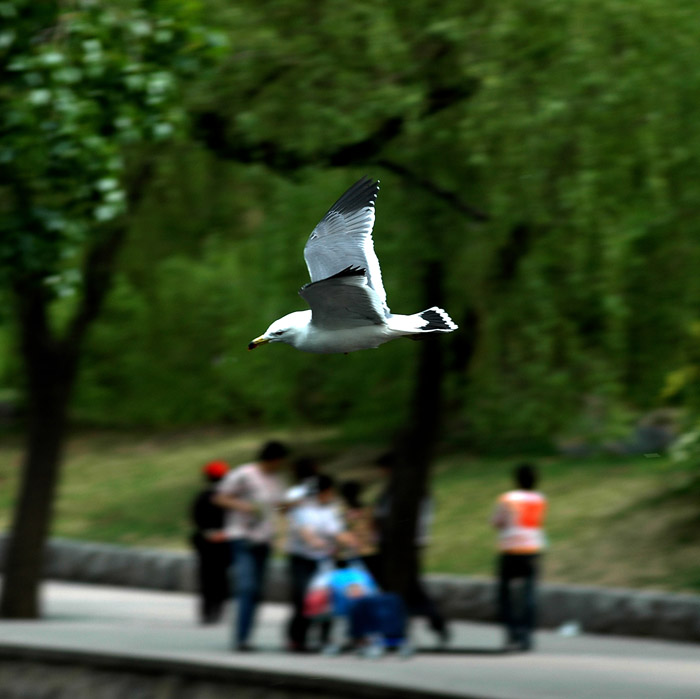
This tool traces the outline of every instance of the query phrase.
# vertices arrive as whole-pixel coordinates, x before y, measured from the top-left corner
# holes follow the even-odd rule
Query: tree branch
[[[465,202],[456,194],[436,185],[428,179],[417,175],[401,164],[383,158],[382,153],[387,145],[399,138],[403,134],[406,118],[399,116],[389,117],[364,138],[352,143],[341,145],[334,150],[321,151],[310,156],[304,156],[271,139],[249,144],[243,137],[236,138],[230,133],[228,120],[221,113],[210,109],[193,114],[194,136],[221,159],[230,160],[244,164],[261,163],[279,173],[287,175],[310,166],[347,167],[374,163],[412,182],[471,220],[478,222],[489,221],[488,214]],[[471,98],[479,88],[477,80],[457,86],[432,85],[426,94],[422,118],[428,118]],[[263,88],[286,75],[287,69],[279,69],[270,73],[256,90],[249,93],[247,103],[262,92]]]
[[[266,141],[251,145],[245,144],[242,140],[232,144],[227,135],[227,124],[222,116],[214,112],[199,113],[195,120],[195,137],[199,139],[221,159],[232,160],[244,164],[261,163],[282,174],[289,174],[311,165],[325,165],[331,167],[349,167],[372,162],[411,181],[473,221],[484,222],[489,220],[488,214],[461,200],[458,195],[436,185],[428,179],[417,175],[401,164],[382,158],[381,153],[385,146],[399,136],[403,129],[403,119],[391,118],[379,125],[375,131],[362,140],[341,146],[337,150],[303,158],[293,151],[271,141]]]
[[[405,178],[466,216],[477,222],[485,222],[491,219],[489,215],[481,210],[461,200],[455,193],[440,187],[430,180],[414,173],[404,166],[389,160],[384,159],[380,159],[376,161],[378,165]]]
[[[116,260],[127,233],[127,221],[122,221],[113,227],[105,230],[104,235],[99,237],[87,254],[83,268],[83,291],[80,304],[71,322],[63,341],[64,348],[77,351],[89,327],[99,314],[112,283]],[[146,188],[146,184],[152,175],[153,163],[149,160],[140,166],[136,174],[130,181],[127,188],[128,211],[134,211],[142,201]]]

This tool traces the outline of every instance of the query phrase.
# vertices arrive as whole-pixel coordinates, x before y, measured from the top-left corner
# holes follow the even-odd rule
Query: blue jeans
[[[237,612],[234,618],[234,646],[247,643],[254,621],[256,609],[261,600],[270,548],[268,544],[256,544],[243,539],[232,540],[234,575],[234,596],[237,601]]]

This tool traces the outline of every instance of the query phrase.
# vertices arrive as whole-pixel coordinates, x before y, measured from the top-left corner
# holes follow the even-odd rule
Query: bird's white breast
[[[303,335],[299,337],[295,343],[295,347],[303,351],[314,353],[344,353],[374,348],[393,338],[386,325],[368,325],[355,328],[332,329],[317,329],[310,323]]]

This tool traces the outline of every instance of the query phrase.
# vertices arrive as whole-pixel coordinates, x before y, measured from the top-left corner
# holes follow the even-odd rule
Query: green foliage
[[[1,3],[0,63],[4,78],[0,92],[0,129],[3,134],[0,158],[3,168],[0,196],[4,211],[0,233],[0,273],[5,277],[30,276],[42,278],[59,296],[79,289],[81,281],[78,270],[87,240],[127,211],[126,156],[135,144],[168,141],[183,123],[177,84],[183,74],[189,74],[201,67],[201,59],[209,41],[198,26],[190,24],[197,18],[197,3],[149,3],[156,11],[151,13],[138,3],[100,3],[83,0],[40,3],[19,0]]]
[[[58,290],[77,287],[83,240],[119,213],[127,180],[124,157],[145,158],[161,136],[182,126],[178,87],[185,74],[187,107],[196,114],[216,115],[223,127],[207,153],[195,134],[161,159],[134,215],[117,285],[87,350],[75,407],[81,421],[103,424],[178,424],[227,421],[342,423],[349,432],[387,438],[405,417],[417,346],[403,341],[350,357],[306,357],[281,346],[245,353],[245,345],[279,315],[305,307],[293,292],[307,280],[301,256],[304,240],[325,209],[355,178],[366,173],[382,178],[375,237],[391,308],[400,313],[423,307],[422,266],[430,259],[442,263],[446,307],[462,330],[445,340],[452,439],[482,450],[544,450],[556,436],[584,431],[586,405],[603,403],[605,414],[627,416],[656,406],[667,373],[684,363],[681,338],[700,302],[699,172],[700,129],[692,109],[700,86],[700,31],[686,2],[673,0],[465,3],[388,2],[323,3],[283,0],[268,3],[207,0],[204,13],[230,40],[217,71],[197,71],[197,57],[221,43],[201,29],[200,3],[154,3],[149,14],[137,3],[75,4],[82,23],[58,5],[18,3],[0,40],[6,67],[20,61],[2,90],[4,128],[13,127],[1,153],[25,182],[34,203],[27,209],[15,205],[21,189],[4,183],[0,200],[12,213],[0,242],[5,268],[18,257],[32,262]],[[476,318],[472,361],[463,346],[469,314]],[[487,215],[479,223],[434,188]],[[366,154],[353,160],[346,149],[359,143]]]
[[[691,410],[697,411],[700,407],[700,323],[696,320],[690,323],[681,340],[681,346],[683,363],[668,373],[663,390],[663,396],[667,399],[685,403]]]
[[[679,466],[687,468],[696,485],[700,480],[698,467],[700,463],[700,420],[698,416],[700,409],[700,322],[694,321],[688,327],[682,346],[684,353],[682,365],[668,372],[662,395],[668,400],[684,406],[686,411],[686,418],[683,432],[673,445],[670,451],[673,462]]]
[[[516,447],[543,445],[575,418],[586,395],[595,395],[614,405],[633,401],[642,409],[655,405],[666,369],[679,354],[677,339],[700,295],[695,272],[700,252],[698,230],[690,212],[698,196],[697,160],[700,132],[689,108],[700,77],[693,68],[698,32],[683,2],[599,3],[581,0],[572,4],[507,2],[494,5],[409,3],[398,13],[392,3],[372,3],[371,13],[356,5],[341,9],[280,1],[275,14],[249,7],[246,71],[219,81],[205,102],[233,119],[238,137],[251,143],[274,136],[298,154],[333,151],[333,145],[368,137],[382,120],[401,118],[404,129],[382,154],[429,177],[489,214],[490,220],[477,227],[409,183],[386,175],[378,206],[377,240],[393,308],[402,307],[401,292],[416,279],[391,285],[393,261],[403,274],[415,261],[435,256],[445,261],[449,294],[446,305],[459,323],[464,307],[476,307],[479,319],[478,347],[463,400],[472,442],[482,448],[498,440]],[[499,255],[513,229],[522,224],[530,230],[529,248],[508,280],[498,279]],[[241,114],[235,93],[252,95]],[[287,31],[290,26],[314,25],[314,33]]]

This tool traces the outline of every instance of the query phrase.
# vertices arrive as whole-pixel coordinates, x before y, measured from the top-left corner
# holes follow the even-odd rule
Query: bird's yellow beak
[[[270,341],[263,336],[259,336],[250,342],[248,346],[248,350],[252,350],[256,348],[257,346],[268,343]]]

